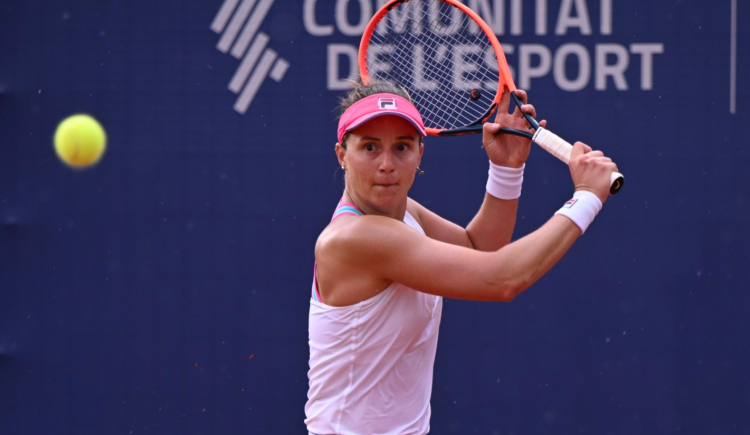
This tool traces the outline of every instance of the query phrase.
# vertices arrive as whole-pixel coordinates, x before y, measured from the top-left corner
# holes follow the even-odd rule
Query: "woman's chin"
[[[373,206],[382,211],[391,210],[399,205],[406,200],[406,196],[398,185],[391,185],[387,186],[377,185],[373,189],[371,199]]]

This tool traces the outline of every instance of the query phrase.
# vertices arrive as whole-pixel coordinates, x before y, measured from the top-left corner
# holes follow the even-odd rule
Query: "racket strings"
[[[484,114],[484,110],[478,110],[478,105],[470,105],[471,99],[466,97],[466,93],[472,89],[462,89],[460,97],[453,101],[454,104],[438,106],[434,104],[436,113],[441,119],[458,119],[467,123],[477,119]],[[475,42],[476,38],[470,38],[466,33],[462,33],[461,30],[467,30],[471,20],[466,16],[461,14],[462,18],[461,22],[453,21],[452,28],[446,29],[448,33],[455,35],[449,43],[451,47],[456,47],[467,46]],[[455,68],[464,64],[456,64],[452,61],[452,69],[440,68],[433,58],[431,68],[427,71],[435,72],[434,77],[441,83],[449,83],[457,77],[454,74]],[[428,45],[432,47],[446,43],[444,39],[433,34],[428,37]],[[438,26],[443,23],[446,18],[451,18],[445,10],[443,10],[440,17],[432,21]],[[464,67],[457,71],[458,77],[465,78],[467,73],[472,72]],[[481,82],[477,85],[471,86],[471,88],[482,88]],[[467,86],[462,86],[458,88],[464,88]],[[481,50],[487,47],[480,47]]]
[[[484,110],[480,110],[475,106],[472,111],[468,103],[470,99],[466,98],[465,88],[461,99],[453,95],[453,101],[441,101],[426,93],[434,93],[435,88],[455,81],[454,70],[456,64],[449,57],[448,48],[469,44],[475,41],[460,32],[466,28],[471,20],[463,15],[461,21],[452,20],[451,25],[445,26],[445,18],[452,18],[443,10],[438,17],[431,21],[429,26],[449,35],[453,35],[450,40],[443,35],[431,32],[420,34],[418,38],[409,38],[412,34],[405,31],[409,23],[405,20],[393,27],[396,34],[402,35],[402,41],[393,45],[399,50],[390,58],[397,70],[395,75],[402,77],[405,83],[409,84],[416,104],[424,114],[426,121],[435,119],[444,120],[457,119],[459,124],[474,121],[484,114]],[[393,59],[409,59],[419,47],[425,47],[422,57],[427,50],[435,50],[435,55],[422,58],[426,61],[422,68],[412,68],[411,63],[398,62]],[[466,67],[457,72],[459,77],[465,77]],[[415,69],[425,75],[415,77],[413,73]],[[447,69],[443,64],[446,60],[452,62]]]
[[[455,95],[462,98],[456,98],[451,105],[444,105],[442,110],[437,113],[443,119],[457,119],[461,122],[465,123],[469,123],[483,115],[484,110],[479,110],[479,106],[469,104],[472,100],[467,97],[472,89],[463,89],[462,95]],[[452,73],[450,74],[444,69],[435,69],[441,73],[435,75],[443,81],[457,78]],[[464,40],[465,38],[459,38],[452,46],[467,44],[469,42]],[[459,72],[460,77],[465,77],[469,71],[465,68],[461,68]],[[472,88],[482,88],[481,81],[478,86],[472,86]]]
[[[383,18],[371,38],[368,53],[367,65],[371,78],[395,82],[408,89],[428,128],[447,129],[468,125],[479,119],[487,112],[497,92],[499,77],[494,50],[490,42],[470,17],[455,7],[435,0],[411,0],[394,9]],[[480,90],[482,95],[477,99],[471,99],[471,90]]]

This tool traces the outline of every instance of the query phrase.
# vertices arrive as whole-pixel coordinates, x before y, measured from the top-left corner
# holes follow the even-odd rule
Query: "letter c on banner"
[[[360,14],[359,23],[355,25],[349,24],[347,11],[350,0],[337,0],[336,5],[336,23],[339,30],[346,36],[361,36],[373,14],[371,0],[358,0],[360,8]]]
[[[303,10],[303,14],[304,26],[308,33],[313,36],[328,36],[334,34],[334,27],[331,25],[322,26],[317,23],[315,17],[315,9],[317,0],[305,0]]]

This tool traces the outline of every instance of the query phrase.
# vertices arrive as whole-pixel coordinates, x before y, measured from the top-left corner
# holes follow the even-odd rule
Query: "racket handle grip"
[[[535,133],[532,140],[544,149],[567,165],[569,164],[573,146],[569,143],[555,134],[546,129],[540,127]],[[624,184],[624,177],[620,172],[612,172],[610,186],[610,194],[614,195],[618,193]]]

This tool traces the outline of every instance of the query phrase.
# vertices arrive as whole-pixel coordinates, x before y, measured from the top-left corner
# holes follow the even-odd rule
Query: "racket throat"
[[[441,131],[436,135],[441,136],[453,136],[482,133],[484,121],[467,126],[448,130]],[[532,139],[533,135],[532,133],[503,127],[501,127],[498,132],[523,137],[527,139]]]
[[[436,134],[439,136],[453,136],[482,133],[484,124],[495,110],[497,108],[497,104],[492,104],[480,119],[468,125],[451,129],[443,130]],[[534,133],[519,130],[501,127],[498,131],[507,134],[509,134],[531,139]],[[515,97],[515,93],[511,94]],[[520,103],[520,100],[516,100]]]
[[[470,124],[460,127],[439,131],[438,136],[456,136],[460,135],[481,133],[483,129],[483,125],[494,111],[498,105],[494,102],[483,115],[477,120]]]

